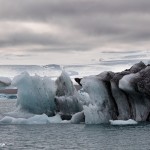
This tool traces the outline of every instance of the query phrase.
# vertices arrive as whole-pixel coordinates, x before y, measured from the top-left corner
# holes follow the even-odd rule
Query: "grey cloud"
[[[6,58],[7,56],[7,58],[16,57],[22,57],[20,58],[25,57],[31,57],[33,55],[31,54],[2,54],[2,56]]]
[[[120,43],[135,42],[147,42],[150,38],[150,33],[149,29],[150,23],[150,15],[142,16],[136,14],[132,15],[134,14],[130,15],[112,16],[113,15],[107,16],[100,15],[97,17],[89,19],[91,20],[86,19],[80,20],[77,22],[73,23],[73,27],[74,26],[80,30],[80,31],[85,33],[88,36],[92,36],[99,40],[100,44],[102,42],[116,42]]]
[[[34,52],[46,52],[44,53],[53,52],[61,52],[59,53],[63,52],[61,53],[67,52],[71,52],[86,51],[90,51],[91,49],[91,47],[90,46],[80,45],[62,45],[64,46],[57,45],[53,46],[50,45],[46,46],[42,47],[44,48],[33,48],[29,49],[31,48],[26,49],[27,51]]]
[[[36,22],[38,25],[38,22],[43,22],[48,25],[51,23],[55,25],[59,25],[66,35],[64,28],[69,28],[70,34],[71,36],[64,38],[60,38],[59,32],[57,35],[53,36],[50,34],[36,34],[31,31],[27,31],[23,30],[19,33],[15,31],[11,34],[7,34],[5,38],[0,39],[0,47],[18,46],[31,45],[42,45],[44,49],[38,48],[32,51],[67,51],[71,50],[82,51],[88,50],[107,45],[123,45],[125,44],[129,46],[134,44],[138,42],[148,42],[150,39],[150,33],[149,29],[150,23],[150,0],[91,0],[57,0],[53,1],[47,0],[23,0],[25,1],[15,0],[12,1],[8,0],[0,0],[0,21],[5,21]],[[73,31],[77,31],[82,34],[74,35]]]
[[[24,45],[37,45],[35,44],[40,45],[59,45],[63,43],[57,39],[58,38],[52,36],[48,34],[37,34],[30,32],[21,32],[19,33],[15,33],[11,34],[6,38],[8,39],[0,40],[0,46],[3,47],[11,46]]]
[[[25,48],[26,51],[35,52],[46,52],[57,51],[61,52],[68,51],[86,51],[90,50],[91,46],[91,44],[85,44],[81,42],[77,42],[74,40],[71,41],[71,40],[62,39],[56,36],[54,36],[50,34],[44,34],[46,33],[40,34],[34,33],[30,31],[25,30],[25,33],[24,31],[20,32],[15,32],[8,35],[4,38],[0,39],[0,47],[3,48],[15,47],[22,46],[24,49],[24,46],[29,48]],[[36,46],[36,48],[33,48],[32,46]],[[43,48],[37,48],[38,46]],[[31,45],[31,48],[30,47]]]
[[[149,6],[150,8],[150,4],[149,0],[125,0],[127,1],[121,0],[104,0],[106,1],[100,0],[71,0],[54,0],[56,1],[42,0],[27,0],[23,1],[17,0],[9,1],[11,0],[0,0],[1,6],[2,6],[0,10],[0,17],[4,19],[7,18],[18,19],[45,20],[54,19],[58,17],[79,17],[82,15],[93,15],[101,13],[111,14],[126,13],[149,13],[150,11]]]

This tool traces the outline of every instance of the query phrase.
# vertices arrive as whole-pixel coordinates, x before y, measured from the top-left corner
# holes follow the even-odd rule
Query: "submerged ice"
[[[125,124],[135,124],[139,121],[149,121],[150,119],[150,66],[146,65],[141,61],[130,68],[124,71],[115,73],[110,71],[101,73],[97,75],[89,76],[81,78],[76,78],[75,80],[81,88],[76,88],[73,83],[68,74],[64,71],[62,71],[62,74],[54,81],[47,77],[31,76],[26,72],[23,73],[18,76],[16,76],[12,82],[12,85],[18,87],[17,104],[18,110],[30,113],[35,115],[26,118],[22,117],[16,118],[13,116],[6,116],[0,120],[1,123],[22,124],[30,124],[55,123],[79,123],[84,122],[87,124],[94,124],[109,123],[109,121],[112,125]]]

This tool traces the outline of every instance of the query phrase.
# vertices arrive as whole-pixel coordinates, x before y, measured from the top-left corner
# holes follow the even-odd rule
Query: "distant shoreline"
[[[0,94],[17,94],[18,89],[0,89]]]

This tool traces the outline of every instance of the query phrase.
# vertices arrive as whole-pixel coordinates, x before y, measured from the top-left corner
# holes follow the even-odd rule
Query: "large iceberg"
[[[56,121],[50,121],[51,117],[56,117],[59,123],[79,123],[84,122],[87,124],[96,124],[107,123],[111,122],[111,124],[126,124],[135,123],[135,125],[137,121],[150,121],[150,65],[146,65],[142,62],[139,62],[131,67],[130,69],[127,69],[121,72],[116,73],[108,71],[103,72],[98,75],[89,76],[81,78],[75,78],[75,81],[79,84],[80,88],[76,88],[73,83],[68,74],[64,70],[62,73],[55,81],[51,80],[49,77],[31,76],[26,72],[14,78],[12,85],[18,88],[17,100],[17,104],[18,110],[27,112],[32,114],[32,116],[26,118],[26,120],[20,118],[15,120],[14,116],[8,116],[2,119],[1,122],[5,123],[9,122],[14,123],[27,123],[28,121],[32,123],[39,117],[40,122],[46,122],[50,123]],[[109,121],[111,120],[116,120],[114,121]],[[122,120],[120,121],[115,121],[117,120]],[[42,114],[46,114],[42,116]],[[33,116],[38,115],[40,116]]]
[[[116,119],[120,120],[125,120],[132,119],[136,121],[149,121],[150,119],[150,84],[150,65],[146,66],[143,62],[139,62],[131,67],[130,69],[126,69],[125,71],[116,73],[110,72],[104,72],[96,76],[85,77],[81,79],[76,80],[79,85],[82,85],[82,88],[89,94],[91,101],[90,99],[91,104],[88,106],[84,106],[85,122],[86,123],[102,123],[106,122],[111,118],[110,120],[116,120]]]

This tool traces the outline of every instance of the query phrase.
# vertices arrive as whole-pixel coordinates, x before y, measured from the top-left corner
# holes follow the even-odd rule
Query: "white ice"
[[[0,77],[0,87],[7,86],[9,86],[11,83],[11,79],[7,77]]]
[[[88,93],[86,92],[82,89],[80,90],[75,94],[77,95],[75,95],[82,105],[89,105],[91,101]]]
[[[128,120],[109,120],[110,124],[113,125],[134,125],[138,123],[134,120],[130,119]]]
[[[108,120],[107,116],[104,116],[106,115],[102,113],[96,105],[89,104],[91,105],[87,106],[83,106],[85,118],[85,124],[96,124],[107,123],[108,121],[106,120]]]
[[[83,106],[85,118],[85,123],[88,124],[97,124],[109,122],[110,116],[107,105],[105,108],[105,104],[107,104],[109,99],[109,96],[104,84],[104,83],[94,76],[88,76],[90,77],[86,77],[81,80],[82,88],[82,90],[88,94],[88,100],[90,104],[89,106]]]
[[[48,117],[47,115],[43,114],[41,115],[36,115],[27,119],[25,118],[16,118],[8,116],[6,116],[2,119],[0,121],[1,124],[44,124],[57,123],[61,123],[62,121],[61,117],[59,117],[61,116],[57,114],[56,116],[52,117]]]
[[[131,82],[132,78],[136,77],[138,74],[132,74],[134,73],[127,75],[125,75],[119,82],[119,88],[126,91],[134,91],[133,87],[131,86]]]
[[[107,91],[104,87],[103,83],[94,76],[90,76],[86,77],[81,80],[82,88],[84,92],[88,93],[88,94],[90,98],[90,102],[93,104],[101,105],[107,98],[108,100],[108,95]]]

